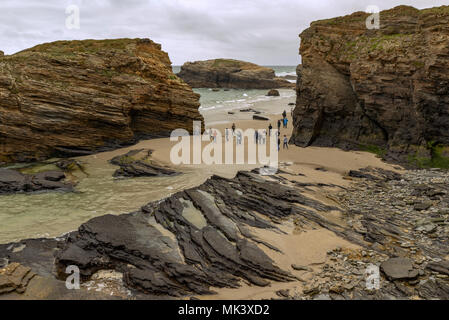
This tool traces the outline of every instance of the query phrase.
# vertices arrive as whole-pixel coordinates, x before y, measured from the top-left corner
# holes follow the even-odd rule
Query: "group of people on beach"
[[[280,151],[281,140],[280,135],[281,137],[281,124],[282,124],[284,129],[287,129],[288,123],[287,112],[284,110],[283,114],[282,112],[283,119],[279,119],[277,123],[278,130],[277,133],[277,143],[278,151]],[[286,135],[284,135],[283,140],[283,149],[288,149],[288,139]],[[273,128],[271,124],[269,126],[269,131],[271,137],[271,132]]]
[[[214,142],[212,143],[217,143],[217,134],[218,136],[217,130],[213,129],[206,129],[206,136],[208,133],[210,141]]]
[[[233,122],[231,129],[227,128],[225,130],[225,136],[226,142],[230,141],[231,137],[236,137],[236,144],[240,146],[243,142],[243,136],[241,130],[236,130],[236,126]],[[285,110],[282,114],[283,118],[278,120],[277,125],[278,129],[276,134],[277,136],[277,148],[280,152],[281,140],[281,124],[285,130],[286,128],[287,130],[288,124],[287,112]],[[265,145],[267,141],[267,130],[263,129],[264,130],[256,130],[254,134],[254,144],[260,144]],[[217,142],[217,131],[214,129],[207,129],[205,134],[209,134],[210,140],[215,143]],[[283,140],[283,149],[288,149],[288,139],[286,135],[284,135]],[[268,129],[268,136],[271,137],[272,135],[273,127],[270,122]]]
[[[241,145],[243,140],[242,132],[241,131],[237,131],[236,133],[236,129],[235,122],[232,126],[232,136],[235,136],[236,138],[236,143],[237,145]],[[230,139],[231,134],[229,129],[227,127],[225,130],[225,137],[227,143]]]

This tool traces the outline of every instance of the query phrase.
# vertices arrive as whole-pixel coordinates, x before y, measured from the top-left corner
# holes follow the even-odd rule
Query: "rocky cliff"
[[[117,39],[111,40],[60,41],[41,45],[12,55],[0,57],[0,162],[27,161],[39,160],[55,156],[67,156],[80,155],[132,143],[140,138],[147,137],[168,136],[173,129],[180,128],[191,130],[193,120],[203,120],[198,111],[199,103],[199,95],[193,93],[190,87],[172,73],[171,63],[167,54],[161,50],[161,46],[148,39]]]
[[[277,78],[273,69],[247,62],[229,59],[206,60],[208,61],[187,62],[181,68],[181,72],[177,75],[194,88],[224,88],[247,89],[262,89],[285,88],[294,88],[293,84],[285,79]]]
[[[311,145],[371,150],[393,160],[422,165],[446,166],[449,142],[449,46],[449,6],[420,10],[406,6],[400,6],[380,13],[380,30],[367,30],[366,23],[369,14],[359,12],[344,17],[314,22],[301,35],[300,52],[303,64],[298,67],[297,104],[294,113],[294,132],[291,142],[303,147]]]

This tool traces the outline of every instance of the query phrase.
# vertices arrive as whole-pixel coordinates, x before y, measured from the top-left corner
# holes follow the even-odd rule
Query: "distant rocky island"
[[[298,67],[297,104],[294,114],[294,130],[291,142],[303,147],[311,145],[373,151],[391,160],[418,166],[449,166],[449,72],[449,6],[420,10],[407,6],[400,6],[393,9],[380,12],[382,27],[378,30],[368,30],[365,24],[368,14],[360,11],[344,17],[313,22],[310,27],[301,34],[301,53],[303,65]]]
[[[116,39],[109,40],[59,41],[40,45],[12,55],[0,56],[0,162],[20,162],[41,160],[54,157],[83,155],[124,145],[135,143],[138,138],[168,136],[172,130],[179,128],[191,130],[193,120],[203,121],[198,111],[200,97],[192,91],[190,87],[173,74],[168,54],[161,50],[161,46],[148,39]]]
[[[205,61],[187,62],[181,68],[181,72],[176,75],[194,88],[222,88],[245,89],[267,89],[294,88],[295,84],[276,76],[274,70],[270,68],[264,67],[248,62],[230,59],[215,59]]]

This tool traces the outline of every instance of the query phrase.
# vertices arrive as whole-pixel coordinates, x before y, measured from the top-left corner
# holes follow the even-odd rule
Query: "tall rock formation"
[[[148,39],[117,39],[109,40],[60,41],[40,45],[12,55],[0,57],[0,162],[29,161],[39,160],[55,156],[69,156],[86,154],[135,142],[138,138],[168,136],[173,129],[180,128],[192,130],[192,120],[203,120],[198,111],[199,103],[199,95],[193,93],[190,87],[172,73],[171,63],[167,54],[161,50],[161,46]]]
[[[348,16],[314,22],[301,35],[302,66],[298,66],[297,105],[294,112],[294,131],[291,142],[303,147],[311,145],[339,147],[347,149],[367,149],[376,150],[392,160],[424,163],[432,157],[441,159],[448,155],[449,135],[449,6],[420,10],[406,6],[400,6],[380,13],[380,30],[370,30],[366,27],[367,13],[357,12]]]
[[[294,84],[284,79],[277,78],[273,69],[242,61],[229,59],[216,59],[207,61],[187,62],[181,68],[181,72],[177,75],[194,88],[222,88],[245,89],[262,89],[285,88],[294,88]]]

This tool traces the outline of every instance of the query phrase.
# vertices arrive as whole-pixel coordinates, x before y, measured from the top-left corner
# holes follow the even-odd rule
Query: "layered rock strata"
[[[309,28],[300,34],[302,63],[298,68],[297,103],[294,113],[294,129],[291,142],[304,147],[309,145],[339,147],[347,149],[361,149],[374,151],[390,159],[422,165],[433,164],[430,158],[442,164],[448,155],[449,137],[449,45],[449,6],[420,10],[406,6],[400,6],[380,13],[380,29],[368,29],[365,24],[369,14],[359,12],[343,17],[313,22]]]
[[[198,111],[200,97],[187,85],[172,73],[171,63],[167,54],[161,50],[161,46],[148,39],[116,39],[109,40],[60,41],[40,45],[12,55],[0,56],[0,162],[20,162],[41,160],[53,157],[82,155],[134,143],[138,138],[168,136],[172,130],[179,128],[191,131],[193,120],[203,121]]]

